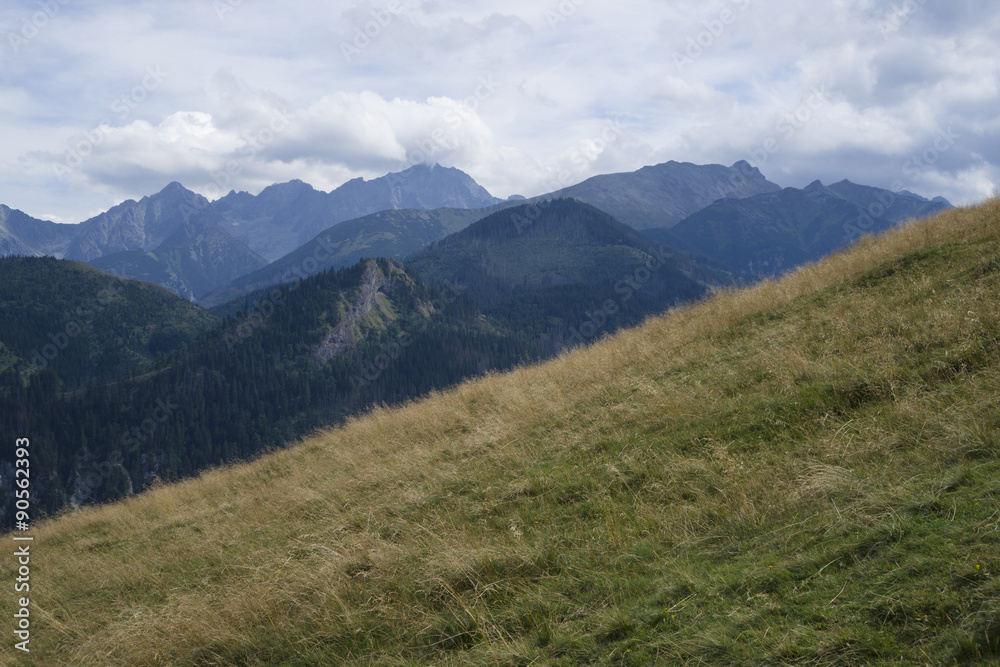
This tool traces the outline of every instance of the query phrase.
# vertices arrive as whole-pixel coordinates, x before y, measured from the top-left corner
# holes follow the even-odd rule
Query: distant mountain
[[[908,219],[928,217],[948,208],[950,204],[852,183],[845,180],[827,187],[817,181],[802,189],[791,188],[743,199],[720,200],[692,215],[668,231],[650,230],[647,234],[690,254],[715,260],[732,273],[750,280],[778,274],[844,247],[864,233],[878,233]]]
[[[666,163],[644,167],[634,172],[595,176],[576,185],[533,199],[573,198],[601,209],[619,221],[636,229],[659,228],[670,228],[690,215],[723,198],[742,198],[779,191],[781,186],[769,182],[757,168],[742,160],[729,167],[717,164],[701,165],[671,161]]]
[[[529,200],[515,197],[500,201],[459,169],[421,165],[368,181],[357,178],[326,194],[298,180],[267,187],[258,195],[234,191],[213,203],[175,183],[138,201],[129,200],[77,226],[45,222],[0,206],[0,255],[47,255],[85,260],[111,274],[155,282],[189,299],[217,305],[287,279],[351,265],[363,257],[383,256],[400,259],[498,210],[529,206],[534,215],[540,203],[569,197],[588,204],[670,246],[680,246],[745,276],[768,275],[841,245],[836,227],[851,231],[848,220],[882,191],[845,182],[830,186],[822,197],[810,185],[811,199],[782,203],[788,195],[744,160],[730,166],[669,162],[626,173],[596,176],[573,186]],[[951,205],[941,198],[929,200],[908,193],[898,193],[888,211],[877,211],[866,231],[877,231],[911,215],[928,215]],[[665,232],[687,221],[675,234]],[[765,227],[761,234],[752,231],[755,224]],[[747,242],[741,241],[743,233],[754,237]]]
[[[357,178],[326,194],[298,180],[270,186],[257,195],[233,192],[214,203],[174,182],[155,195],[126,201],[78,225],[62,225],[39,220],[5,207],[0,207],[0,257],[13,255],[50,256],[88,261],[110,273],[156,282],[190,299],[196,299],[295,250],[335,224],[387,210],[410,209],[477,209],[502,203],[460,169],[421,165],[368,181]],[[428,237],[424,230],[415,230],[411,240],[401,240],[401,249],[386,255],[403,256],[457,228],[446,221],[441,232]],[[361,250],[377,240],[362,233],[363,238],[351,240],[344,237],[345,253],[337,258],[335,266],[349,266],[362,255],[346,250],[350,247]],[[407,235],[398,224],[395,229]]]
[[[467,288],[466,296],[488,313],[522,331],[532,331],[558,348],[561,340],[569,341],[587,321],[592,331],[585,338],[637,322],[652,312],[659,312],[676,303],[696,299],[705,293],[705,285],[696,278],[693,268],[667,247],[655,247],[647,238],[593,206],[569,199],[548,201],[542,206],[525,205],[498,211],[405,260],[407,268],[433,284],[459,283]]]
[[[267,261],[241,241],[220,230],[218,215],[211,211],[187,213],[170,235],[152,250],[128,250],[90,260],[90,264],[101,270],[114,275],[157,283],[190,300],[195,300],[240,276],[266,265]]]
[[[401,259],[467,226],[485,215],[489,209],[455,209],[446,208],[427,211],[409,209],[384,211],[334,225],[304,245],[265,267],[237,278],[225,286],[198,300],[203,306],[210,307],[232,300],[266,287],[302,278],[322,271],[352,266],[363,258],[383,257]]]
[[[86,261],[108,273],[157,283],[191,300],[265,264],[266,260],[249,249],[245,244],[222,231],[219,226],[219,216],[210,210],[208,200],[173,182],[160,192],[137,201],[128,200],[78,225],[60,225],[36,219],[0,206],[0,256],[48,256]]]
[[[11,256],[38,256],[45,255],[60,256],[64,254],[77,231],[77,226],[59,224],[34,218],[18,210],[12,209],[4,205],[0,205],[0,257]]]
[[[62,258],[86,261],[120,252],[134,250],[154,250],[185,226],[187,211],[198,211],[208,206],[208,200],[186,189],[177,182],[172,182],[157,194],[145,197],[138,201],[128,200],[80,224],[76,234]]]
[[[109,276],[81,262],[48,258],[0,258],[0,347],[6,354],[0,354],[0,372],[14,369],[22,380],[47,369],[54,371],[66,390],[84,386],[91,380],[109,381],[124,374],[141,373],[150,368],[156,357],[192,340],[217,321],[214,316],[159,286]]]
[[[359,178],[351,180],[329,193],[323,193],[300,181],[270,186],[255,197],[246,193],[232,193],[212,204],[212,210],[220,214],[224,220],[223,227],[230,234],[244,241],[254,250],[273,262],[306,243],[323,231],[336,224],[386,210],[415,209],[426,210],[443,208],[462,209],[478,209],[501,203],[468,175],[457,169],[438,166],[417,165],[404,171],[367,181]]]

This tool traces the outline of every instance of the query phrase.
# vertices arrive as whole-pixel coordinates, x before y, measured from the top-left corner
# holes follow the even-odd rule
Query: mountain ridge
[[[719,199],[730,197],[741,198],[781,190],[780,186],[767,180],[759,170],[741,159],[729,167],[716,164],[699,165],[672,161],[643,167],[636,171],[594,176],[578,184],[535,198],[529,201],[558,198],[573,198],[605,211],[620,221],[638,230],[653,228],[670,228],[685,218]]]
[[[864,234],[882,232],[909,219],[933,216],[951,207],[949,203],[935,202],[843,180],[828,187],[817,180],[802,189],[788,188],[743,199],[726,199],[717,201],[688,217],[669,230],[646,230],[648,235],[696,257],[707,257],[747,281],[777,275],[846,247]]]

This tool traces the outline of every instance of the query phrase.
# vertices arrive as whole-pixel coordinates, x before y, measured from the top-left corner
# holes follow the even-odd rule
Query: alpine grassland
[[[717,293],[542,364],[483,377],[399,407],[379,408],[254,461],[218,469],[117,502],[62,514],[32,527],[30,587],[31,653],[14,649],[17,562],[11,537],[1,563],[4,663],[30,665],[270,665],[489,666],[572,665],[994,665],[1000,662],[1000,198],[899,227],[774,280]]]

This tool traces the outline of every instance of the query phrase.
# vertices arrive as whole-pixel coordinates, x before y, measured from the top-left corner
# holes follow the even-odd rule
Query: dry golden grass
[[[894,599],[872,599],[852,576],[889,577],[867,560],[922,527],[912,506],[948,518],[940,488],[988,475],[990,460],[968,454],[994,448],[1000,375],[994,339],[1000,325],[995,279],[953,283],[1000,245],[1000,199],[902,227],[776,280],[720,294],[546,363],[476,380],[395,409],[377,409],[259,461],[220,469],[108,506],[85,509],[38,525],[32,560],[33,650],[25,665],[290,664],[621,664],[799,661],[809,664],[858,664],[882,653],[907,663],[907,634],[886,619],[879,631],[856,620],[868,603],[892,618]],[[988,659],[996,637],[997,585],[984,579],[962,601],[946,638],[944,621],[928,610],[922,627],[953,644],[965,638]],[[982,512],[965,508],[968,530],[996,536],[998,516],[985,511],[993,496],[982,496]],[[865,279],[924,251],[927,273],[899,269],[865,284]],[[946,272],[952,257],[965,257],[970,265]],[[795,613],[831,614],[829,621],[793,617]],[[930,641],[927,664],[946,653]],[[0,561],[4,580],[12,580],[11,558]],[[13,603],[9,594],[0,604],[9,619]],[[0,656],[16,657],[8,644]]]

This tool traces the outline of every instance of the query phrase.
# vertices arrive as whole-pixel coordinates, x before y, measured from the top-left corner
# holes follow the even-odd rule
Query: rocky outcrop
[[[312,356],[319,364],[324,364],[355,344],[362,336],[361,325],[363,320],[379,306],[378,301],[380,295],[384,295],[391,288],[402,273],[402,264],[391,259],[389,273],[384,272],[375,260],[369,260],[366,265],[359,290],[336,326],[327,334],[322,343],[313,350]]]

